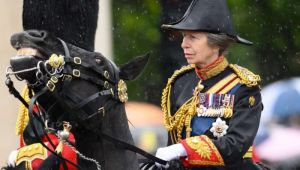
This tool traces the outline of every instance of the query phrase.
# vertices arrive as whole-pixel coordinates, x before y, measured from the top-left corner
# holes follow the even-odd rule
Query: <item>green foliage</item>
[[[300,0],[228,0],[228,4],[231,12],[231,17],[233,21],[236,32],[242,37],[254,42],[253,46],[233,45],[229,50],[228,59],[233,63],[237,63],[248,68],[254,72],[261,75],[263,79],[263,85],[273,81],[294,76],[299,76],[300,68]],[[114,40],[114,51],[116,63],[120,65],[137,55],[151,51],[151,58],[145,72],[138,80],[128,84],[129,88],[130,100],[140,100],[153,102],[158,104],[161,93],[160,83],[167,80],[161,80],[161,74],[158,66],[161,53],[159,46],[161,34],[160,29],[160,23],[162,15],[162,8],[159,0],[113,0]],[[184,3],[184,1],[169,0],[173,3]]]
[[[253,46],[240,48],[242,47],[235,45],[230,51],[230,59],[243,65],[253,69],[256,72],[261,74],[264,84],[281,79],[299,75],[300,69],[300,53],[299,55],[300,48],[299,44],[300,40],[299,27],[300,29],[300,1],[296,0],[238,0],[240,1],[232,0],[227,0],[231,11],[232,17],[236,30],[241,36],[254,42]]]
[[[114,27],[113,31],[114,39],[114,59],[117,64],[120,65],[125,63],[136,56],[150,52],[150,60],[143,74],[136,80],[128,83],[129,99],[132,100],[141,100],[156,103],[161,94],[156,84],[160,81],[161,76],[157,67],[158,61],[158,53],[157,49],[160,41],[160,32],[159,28],[160,26],[161,8],[158,0],[119,0],[117,1],[113,1],[113,15]]]

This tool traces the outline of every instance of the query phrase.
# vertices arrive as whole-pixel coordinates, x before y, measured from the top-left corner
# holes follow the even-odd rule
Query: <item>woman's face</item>
[[[202,68],[210,64],[215,61],[218,57],[219,52],[219,48],[217,47],[213,47],[208,45],[207,38],[207,34],[203,32],[188,31],[184,31],[182,32],[183,38],[181,46],[183,48],[184,54],[186,59],[189,64],[194,64],[200,68]]]

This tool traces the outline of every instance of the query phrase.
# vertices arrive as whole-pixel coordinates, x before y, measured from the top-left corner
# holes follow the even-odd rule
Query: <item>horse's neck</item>
[[[78,149],[85,153],[91,157],[96,159],[101,165],[103,170],[107,170],[124,169],[133,170],[138,169],[138,166],[136,154],[130,151],[128,151],[113,143],[101,138],[101,134],[85,134],[84,136],[80,136],[77,142]],[[110,110],[105,114],[104,120],[102,122],[102,127],[101,131],[106,134],[123,141],[128,143],[133,144],[133,140],[131,134],[129,130],[127,117],[125,111],[124,105],[117,104],[111,108],[106,108]]]

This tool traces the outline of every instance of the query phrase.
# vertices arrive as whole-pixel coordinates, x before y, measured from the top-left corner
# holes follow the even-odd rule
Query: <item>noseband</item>
[[[66,44],[63,40],[60,40],[64,48],[65,56],[58,56],[54,54],[45,63],[45,68],[50,65],[51,69],[46,71],[51,77],[47,80],[46,85],[49,91],[55,95],[59,102],[65,103],[61,99],[62,96],[67,98],[72,102],[66,103],[70,109],[78,112],[78,110],[88,110],[77,115],[80,121],[85,121],[99,114],[104,114],[105,110],[108,110],[109,108],[100,107],[95,113],[90,114],[91,109],[88,104],[93,101],[103,96],[108,96],[112,97],[115,101],[122,102],[126,102],[128,98],[127,95],[127,88],[125,82],[118,77],[118,70],[109,60],[103,61],[98,58],[95,59],[91,57],[79,58],[81,57],[71,57],[68,48]],[[78,97],[79,96],[68,88],[68,87],[73,79],[81,79],[89,82],[96,85],[98,87],[102,87],[101,90],[89,96],[82,100]],[[104,67],[99,67],[99,62],[107,62],[108,68],[104,70]],[[84,71],[92,72],[95,74],[86,74]],[[108,70],[113,70],[112,75],[111,76]]]
[[[115,99],[121,102],[126,102],[128,98],[126,93],[127,88],[125,82],[119,79],[118,74],[115,72],[119,70],[108,60],[108,64],[109,70],[113,70],[113,76],[110,75],[108,71],[99,66],[94,62],[98,63],[103,62],[98,58],[94,59],[86,56],[85,60],[79,57],[71,58],[69,50],[66,44],[63,40],[59,39],[62,44],[64,49],[65,55],[64,57],[60,55],[58,56],[54,54],[45,62],[45,68],[46,72],[52,77],[48,80],[47,85],[49,91],[53,92],[60,78],[68,83],[74,78],[77,78],[85,80],[97,85],[99,87],[105,88],[97,94],[100,96],[105,95],[111,95]],[[83,69],[91,71],[96,72],[96,76],[90,76],[92,75],[84,74],[81,70]],[[49,71],[47,65],[51,66],[51,71]]]
[[[16,72],[11,72],[7,68],[7,85],[9,88],[11,93],[15,95],[25,106],[29,106],[30,120],[37,116],[33,112],[33,106],[39,96],[41,96],[47,92],[52,93],[55,98],[62,105],[67,106],[66,111],[72,113],[76,113],[76,117],[79,118],[78,122],[84,122],[95,117],[103,117],[107,108],[103,108],[105,103],[95,113],[89,114],[92,109],[88,104],[102,96],[109,96],[118,102],[125,102],[128,100],[126,83],[119,78],[118,68],[111,62],[107,59],[108,67],[106,70],[98,65],[102,60],[98,58],[86,57],[82,58],[78,57],[71,57],[69,50],[66,44],[63,40],[59,39],[63,46],[64,50],[65,56],[53,54],[51,56],[47,61],[39,61],[36,67]],[[37,82],[32,85],[32,87],[45,85],[44,86],[41,91],[36,94],[31,100],[30,104],[28,105],[23,98],[17,95],[9,76],[33,70],[37,70],[36,74]],[[156,157],[135,146],[122,141],[106,134],[96,128],[90,126],[87,129],[91,130],[100,137],[126,149],[142,155],[155,162],[165,165],[167,162]],[[77,94],[71,91],[68,87],[73,79],[82,79],[94,84],[98,87],[103,87],[101,90],[87,97],[82,100]],[[33,130],[36,137],[40,137],[35,127],[29,122]],[[62,159],[67,161],[72,164],[72,162],[56,154],[46,146],[43,146]],[[70,102],[62,101],[62,96],[70,100]],[[95,160],[91,159],[90,161],[95,162],[99,170],[99,163]],[[37,119],[42,123],[45,123],[39,116]],[[108,70],[114,70],[111,76]],[[93,74],[86,74],[87,70],[89,72],[93,72]]]

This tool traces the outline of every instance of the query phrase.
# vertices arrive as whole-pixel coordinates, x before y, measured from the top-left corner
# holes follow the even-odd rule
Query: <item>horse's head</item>
[[[103,114],[103,106],[110,105],[108,101],[113,102],[124,102],[127,100],[126,85],[123,80],[131,80],[137,77],[144,67],[148,60],[148,56],[138,57],[119,68],[111,61],[99,53],[95,52],[90,52],[67,43],[60,39],[45,31],[31,30],[15,34],[11,38],[11,44],[17,51],[17,55],[10,60],[12,70],[19,78],[27,80],[28,84],[37,92],[46,89],[48,95],[54,98],[62,107],[72,111],[77,110],[76,117],[82,121],[89,120],[94,117],[100,117],[99,114]],[[95,122],[100,122],[96,118]],[[49,102],[50,98],[45,101]],[[92,123],[88,121],[90,126]]]

